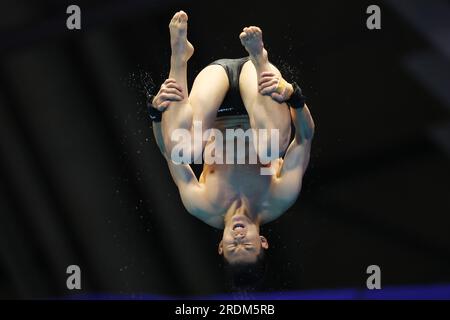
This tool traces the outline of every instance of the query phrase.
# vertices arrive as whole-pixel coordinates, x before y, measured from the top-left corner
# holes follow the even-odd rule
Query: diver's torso
[[[268,201],[269,189],[272,182],[272,175],[265,175],[261,174],[261,168],[266,168],[272,165],[263,165],[256,160],[251,163],[249,154],[251,151],[249,141],[242,136],[241,138],[228,139],[228,143],[233,139],[235,145],[245,146],[245,151],[238,155],[236,147],[232,163],[225,163],[227,154],[226,140],[226,129],[241,129],[244,131],[250,128],[248,117],[237,117],[229,118],[224,121],[220,119],[216,122],[215,127],[221,132],[224,137],[223,144],[223,152],[222,163],[218,163],[204,164],[202,173],[199,182],[204,184],[207,191],[207,201],[212,204],[215,209],[214,215],[223,216],[234,201],[244,199],[251,205],[251,211],[259,213],[263,213],[269,206]],[[209,142],[205,148],[204,153],[208,153]],[[276,172],[278,168],[272,168],[272,172]],[[276,162],[275,166],[278,166],[280,162]]]
[[[225,164],[221,165],[204,165],[204,169],[202,173],[202,181],[207,191],[208,202],[215,204],[217,210],[217,214],[223,215],[226,211],[235,200],[243,198],[247,199],[253,206],[253,210],[258,211],[262,204],[266,201],[272,178],[270,175],[260,175],[260,165],[248,165],[250,164],[234,165]]]

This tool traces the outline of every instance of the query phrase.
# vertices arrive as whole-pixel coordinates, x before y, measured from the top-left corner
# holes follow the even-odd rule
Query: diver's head
[[[223,235],[218,247],[218,253],[223,256],[228,277],[233,291],[252,291],[258,289],[263,281],[266,273],[267,265],[263,254],[269,245],[265,237],[261,236],[259,232],[259,217],[251,214],[249,203],[245,200],[241,200],[233,203],[229,209],[225,216]]]
[[[225,217],[225,225],[222,239],[219,244],[218,253],[223,256],[226,262],[231,265],[236,264],[248,264],[257,263],[258,257],[262,256],[264,250],[268,249],[268,243],[265,237],[261,236],[259,233],[259,219],[253,219],[249,212],[248,207],[244,205],[239,206],[233,205]]]

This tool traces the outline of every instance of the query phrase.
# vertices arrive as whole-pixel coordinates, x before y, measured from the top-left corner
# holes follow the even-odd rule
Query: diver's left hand
[[[280,103],[281,103],[289,99],[294,90],[293,89],[292,85],[285,80],[279,75],[272,72],[262,72],[261,75],[260,80],[258,84],[258,91],[263,95],[271,96],[272,99]]]

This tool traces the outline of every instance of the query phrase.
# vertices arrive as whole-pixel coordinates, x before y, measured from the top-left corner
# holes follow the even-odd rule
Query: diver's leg
[[[280,103],[276,101],[269,96],[265,96],[259,93],[258,89],[258,85],[260,78],[262,72],[271,72],[281,74],[278,69],[269,63],[267,51],[264,48],[262,38],[262,31],[257,27],[244,28],[240,36],[241,42],[250,55],[250,61],[244,64],[240,77],[240,92],[244,103],[249,114],[251,125],[253,129],[267,129],[269,134],[268,136],[269,140],[259,145],[258,152],[266,155],[270,154],[271,148],[270,130],[275,129],[279,130],[279,137],[278,142],[279,150],[279,154],[283,154],[288,146],[291,132],[291,119],[289,109],[286,103]]]
[[[210,128],[215,118],[216,113],[228,89],[228,79],[224,69],[220,66],[214,65],[209,66],[203,69],[196,78],[193,85],[191,94],[188,96],[187,79],[187,62],[193,53],[194,49],[187,39],[187,25],[188,17],[185,12],[179,11],[173,17],[169,25],[172,55],[171,53],[171,58],[169,78],[174,79],[181,87],[184,99],[180,101],[172,101],[167,109],[163,112],[161,126],[164,143],[168,155],[170,155],[173,147],[177,144],[177,141],[172,141],[172,133],[177,129],[186,129],[191,133],[191,137],[194,138],[194,121],[200,121],[203,131]],[[190,145],[192,154],[196,157],[201,156],[202,150],[204,143],[199,145],[191,141]]]

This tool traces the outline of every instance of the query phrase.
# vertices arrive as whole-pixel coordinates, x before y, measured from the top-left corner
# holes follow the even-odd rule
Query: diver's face
[[[219,254],[223,254],[226,260],[231,264],[240,262],[247,263],[257,262],[256,260],[261,251],[268,248],[268,244],[265,238],[259,235],[259,227],[254,223],[243,213],[238,213],[232,216],[226,224],[225,227],[222,240],[219,245]]]

